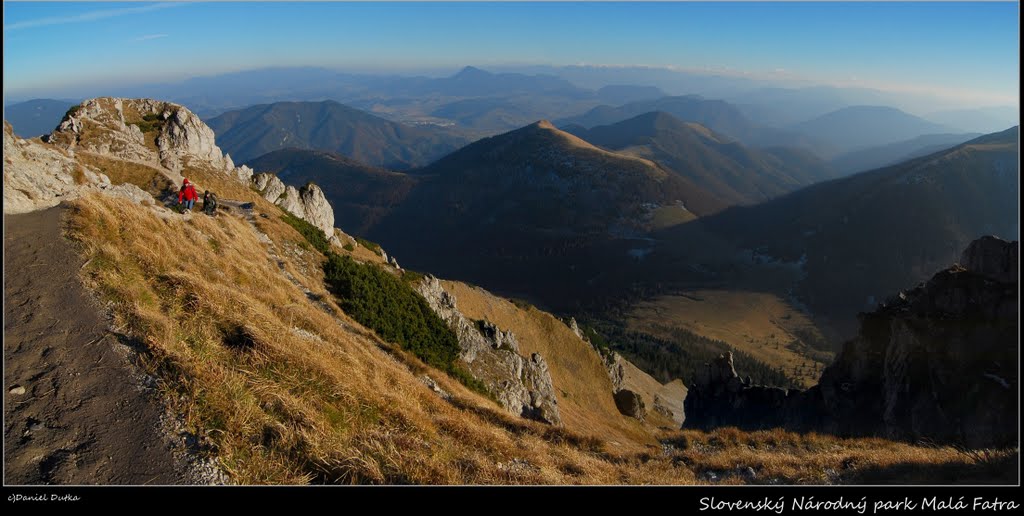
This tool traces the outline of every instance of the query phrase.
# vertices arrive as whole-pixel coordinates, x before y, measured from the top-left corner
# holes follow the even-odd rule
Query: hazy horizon
[[[386,75],[449,75],[468,65],[496,71],[541,66],[641,67],[750,80],[759,86],[831,86],[935,97],[943,108],[1018,105],[1017,3],[557,3],[100,3],[4,2],[4,103],[14,98],[73,97],[112,87],[178,82],[189,78],[278,67],[315,67],[347,72]]]

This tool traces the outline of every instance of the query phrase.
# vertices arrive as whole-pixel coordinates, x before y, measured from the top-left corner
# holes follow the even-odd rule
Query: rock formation
[[[780,426],[803,431],[812,430],[845,435],[876,435],[899,439],[954,443],[972,447],[1002,446],[1017,443],[1018,346],[1017,335],[1019,325],[1017,295],[1018,244],[988,236],[970,243],[959,264],[935,274],[927,283],[892,297],[874,312],[860,315],[861,327],[858,337],[846,343],[833,364],[826,368],[818,385],[804,391],[789,391],[742,383],[732,366],[731,356],[722,356],[700,372],[685,401],[686,426],[704,428],[727,425],[749,428]]]
[[[251,181],[254,188],[266,199],[271,202],[276,202],[285,192],[285,185],[276,175],[269,173],[261,173],[253,175]]]
[[[316,184],[310,183],[298,190],[298,196],[303,208],[305,215],[305,220],[324,231],[327,236],[332,235],[335,221],[334,212],[323,191]]]
[[[107,176],[82,165],[73,158],[57,149],[19,138],[13,132],[10,125],[4,120],[3,148],[4,160],[3,195],[4,213],[24,213],[48,208],[57,205],[64,200],[71,200],[88,191],[98,191],[122,197],[136,203],[153,202],[153,197],[133,184],[112,185]]]
[[[646,408],[644,403],[639,394],[627,389],[623,389],[614,393],[614,398],[616,406],[621,413],[627,416],[632,417],[640,421],[644,421],[646,414]]]
[[[267,173],[261,173],[251,176],[251,186],[257,190],[267,200],[273,202],[297,217],[306,221],[321,229],[330,239],[334,234],[334,212],[323,192],[317,185],[310,183],[299,189],[285,184],[273,174]]]
[[[528,358],[520,356],[519,345],[514,334],[501,330],[486,321],[471,322],[457,309],[455,297],[445,290],[436,277],[428,276],[417,285],[417,289],[435,313],[443,319],[455,332],[461,349],[460,358],[474,376],[485,384],[503,407],[513,414],[555,425],[561,424],[557,401],[547,364],[541,355],[534,353]]]
[[[175,174],[179,173],[185,165],[203,166],[242,177],[252,171],[246,167],[237,170],[230,157],[224,155],[216,144],[213,131],[193,113],[181,105],[149,99],[131,99],[102,97],[88,100],[69,110],[55,131],[46,137],[46,141],[70,151],[85,151],[126,160],[158,164]]]
[[[687,391],[681,380],[675,380],[663,385],[616,352],[597,348],[613,386],[613,392],[617,406],[622,414],[642,421],[646,418],[647,410],[651,409],[663,416],[670,419],[677,425],[681,425],[685,419],[683,404]],[[571,320],[570,327],[574,326],[575,320]]]

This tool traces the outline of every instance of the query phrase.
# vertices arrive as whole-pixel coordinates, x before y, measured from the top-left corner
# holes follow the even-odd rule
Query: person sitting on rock
[[[213,193],[208,190],[204,191],[203,204],[203,210],[207,215],[214,216],[218,203],[217,196]]]
[[[178,199],[179,205],[183,205],[183,212],[190,212],[198,196],[194,185],[186,178],[185,178],[178,194]]]

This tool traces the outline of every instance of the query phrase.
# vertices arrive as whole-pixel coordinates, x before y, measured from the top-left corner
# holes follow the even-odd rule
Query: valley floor
[[[5,484],[93,484],[164,485],[202,482],[183,459],[182,446],[166,435],[161,407],[129,360],[130,348],[109,331],[101,310],[83,288],[77,275],[84,262],[61,235],[62,208],[57,207],[32,213],[4,216],[4,381],[6,401],[4,405]]]

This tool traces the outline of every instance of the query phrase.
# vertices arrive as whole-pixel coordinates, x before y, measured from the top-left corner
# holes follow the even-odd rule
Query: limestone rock
[[[294,187],[288,184],[285,188],[284,193],[273,202],[279,206],[297,217],[306,220],[306,215],[299,191]]]
[[[254,172],[249,166],[243,165],[232,170],[236,178],[244,184],[250,184],[254,174]]]
[[[270,202],[276,202],[279,197],[285,193],[285,185],[276,175],[268,173],[259,173],[251,177],[252,184],[261,195]]]
[[[135,204],[146,205],[154,205],[154,197],[134,184],[126,183],[107,188],[105,192],[109,195],[125,199]]]
[[[47,137],[47,141],[69,150],[83,150],[121,159],[157,164],[178,173],[189,161],[207,165],[216,170],[233,170],[233,165],[215,144],[213,131],[194,114],[182,105],[150,99],[133,99],[102,97],[87,100],[69,111],[56,130]],[[147,128],[147,132],[141,131],[143,126]]]
[[[215,143],[215,133],[192,112],[180,105],[156,102],[145,99],[138,101],[125,101],[135,104],[136,109],[145,114],[159,114],[165,121],[155,140],[159,150],[161,164],[172,170],[178,170],[189,161],[194,160],[202,161],[219,170],[230,170],[234,168],[230,158],[226,159],[219,147]]]
[[[519,343],[511,332],[501,330],[492,324],[485,321],[474,322],[467,319],[458,309],[455,297],[445,290],[436,277],[428,276],[417,285],[417,290],[424,298],[433,311],[454,330],[460,346],[460,359],[472,375],[484,383],[503,407],[512,414],[556,425],[561,424],[557,400],[546,361],[536,352],[528,358],[519,355]]]
[[[683,404],[687,394],[687,389],[680,379],[676,379],[666,384],[662,384],[640,369],[616,352],[597,348],[612,384],[613,389],[612,393],[617,396],[619,392],[627,390],[637,395],[645,406],[652,409],[659,414],[670,419],[677,425],[682,425],[685,419]]]
[[[310,183],[298,190],[299,201],[301,202],[305,220],[315,226],[321,229],[327,235],[331,235],[333,231],[335,219],[333,210],[322,191],[316,184]]]
[[[3,193],[4,213],[24,213],[48,208],[57,205],[62,201],[76,198],[86,190],[110,187],[110,181],[106,176],[81,165],[74,159],[56,149],[18,138],[11,129],[9,124],[5,121],[4,126],[4,156]]]

